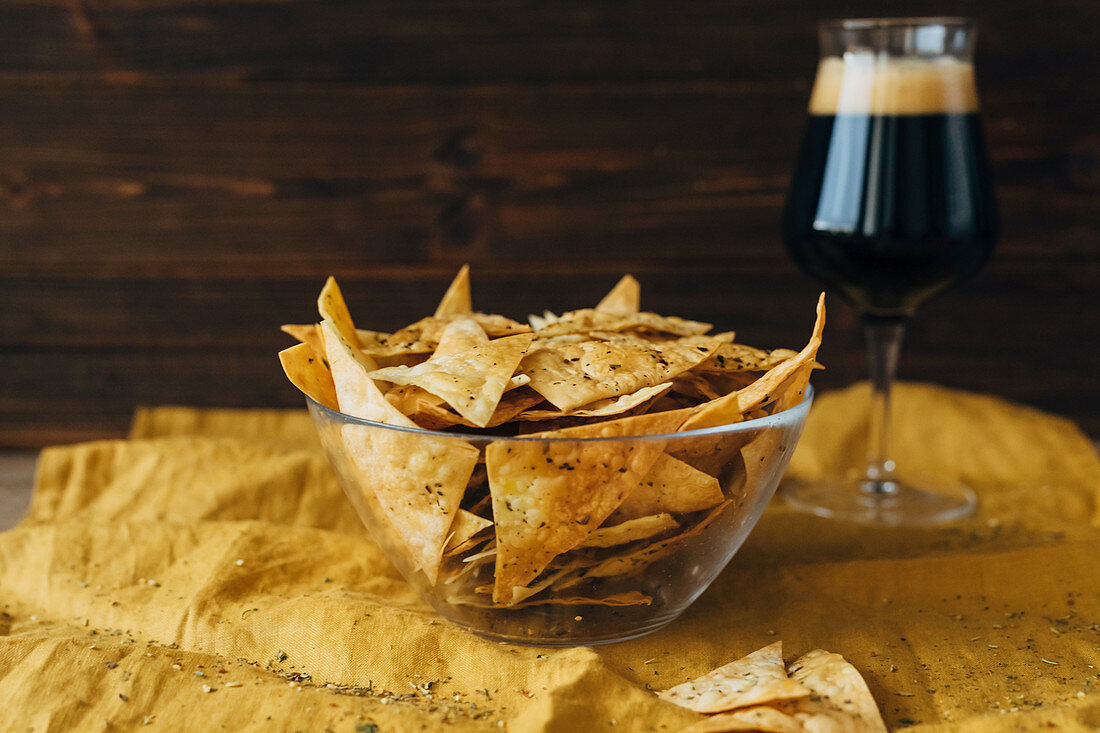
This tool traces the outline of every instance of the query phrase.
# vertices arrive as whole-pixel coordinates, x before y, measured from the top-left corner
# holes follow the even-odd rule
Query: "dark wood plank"
[[[802,123],[803,92],[792,87],[715,84],[558,85],[547,87],[301,89],[18,82],[0,82],[0,103],[8,112],[0,123],[0,267],[5,276],[107,276],[162,274],[217,277],[293,272],[320,275],[349,268],[561,259],[578,263],[626,250],[639,261],[768,256],[776,250],[779,214]],[[1093,257],[1100,253],[1097,163],[1100,139],[1079,121],[1083,109],[1100,108],[1100,83],[1093,81],[1070,99],[1051,93],[1033,97],[1013,90],[991,95],[987,106],[990,143],[1004,216],[1002,254]]]
[[[11,71],[62,73],[111,77],[188,76],[241,80],[291,81],[444,82],[681,79],[767,79],[779,81],[811,74],[816,52],[814,24],[819,18],[881,16],[883,4],[872,0],[825,0],[813,4],[788,0],[754,3],[705,0],[684,4],[640,0],[633,2],[574,0],[540,1],[341,0],[286,2],[279,0],[178,0],[151,2],[24,0],[0,4],[0,68]],[[1011,76],[1027,66],[1045,75],[1092,68],[1098,56],[1093,37],[1080,30],[1100,26],[1100,6],[1083,0],[1053,0],[1040,4],[963,0],[952,4],[952,12],[980,17],[984,24],[980,55],[989,76]],[[887,11],[894,16],[942,14],[943,4],[932,0],[894,0]]]

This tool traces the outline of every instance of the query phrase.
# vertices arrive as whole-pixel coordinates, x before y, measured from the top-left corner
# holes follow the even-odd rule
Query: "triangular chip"
[[[666,383],[648,387],[644,387],[630,394],[595,401],[571,412],[556,410],[531,410],[518,414],[515,419],[529,421],[549,420],[564,417],[604,417],[622,414],[658,397],[673,387],[671,383]]]
[[[597,311],[618,315],[625,315],[636,313],[640,310],[640,285],[634,277],[628,274],[623,276],[613,288],[600,302],[596,307]]]
[[[689,320],[672,316],[663,316],[650,312],[636,312],[625,314],[615,314],[593,309],[582,309],[565,313],[554,321],[542,324],[538,329],[541,339],[574,334],[591,334],[597,332],[610,332],[645,331],[682,336],[704,335],[712,328],[711,324]]]
[[[289,334],[300,342],[308,344],[319,354],[324,354],[324,345],[320,334],[316,325],[312,324],[285,324],[280,327],[283,332]]]
[[[788,714],[767,706],[758,706],[710,716],[682,730],[678,733],[735,733],[752,731],[762,733],[807,733],[808,729],[804,728],[798,720]],[[817,730],[813,733],[825,733]]]
[[[582,548],[594,547],[605,548],[636,541],[654,536],[678,527],[678,523],[668,513],[663,513],[631,519],[613,525],[600,527],[583,540],[577,547]]]
[[[333,321],[326,319],[321,325],[326,357],[332,373],[340,411],[352,416],[368,420],[407,427],[418,427],[386,400],[382,392],[369,375],[375,366],[374,362],[363,354],[342,336]]]
[[[782,656],[782,642],[777,642],[697,678],[657,694],[663,699],[700,713],[717,713],[769,702],[807,697],[811,694],[811,690],[787,676]]]
[[[545,310],[541,316],[534,314],[529,314],[528,321],[532,329],[539,331],[548,325],[557,321],[559,316],[548,310]]]
[[[494,602],[509,603],[513,587],[525,585],[538,576],[556,556],[574,547],[603,523],[661,454],[664,442],[652,439],[639,441],[533,440],[498,441],[490,444],[485,453],[498,545]],[[640,424],[637,417],[572,428],[543,435],[561,438],[611,437],[642,434],[634,431],[643,426],[662,432],[673,431],[683,416],[667,413],[661,416],[639,416],[652,419]]]
[[[694,413],[682,426],[682,430],[692,430],[740,422],[750,410],[775,398],[777,389],[792,375],[803,372],[807,367],[812,368],[820,344],[825,321],[824,293],[817,303],[817,317],[810,340],[798,354],[783,361],[747,387],[699,406]]]
[[[444,547],[444,555],[458,555],[478,543],[473,539],[493,525],[493,521],[478,516],[463,509],[459,509],[452,524],[449,537]]]
[[[781,362],[797,354],[794,350],[786,349],[777,349],[770,351],[736,343],[723,343],[714,354],[695,368],[696,371],[732,372],[765,371],[777,365]]]
[[[352,319],[341,292],[334,277],[330,276],[327,280],[318,298],[317,304],[322,320],[327,319],[331,320],[338,331],[353,346],[358,347],[358,339]]]
[[[887,729],[873,697],[859,672],[840,655],[818,649],[808,653],[791,664],[789,671],[792,679],[811,691],[812,697],[785,705],[782,709],[800,722],[805,730],[824,731],[849,731],[853,733],[886,733]]]
[[[523,360],[522,371],[531,377],[530,387],[541,394],[550,402],[563,411],[572,410],[597,400],[632,393],[644,387],[658,385],[689,369],[710,355],[721,343],[704,336],[685,337],[669,341],[651,341],[632,334],[611,334],[607,340],[593,340],[539,345],[539,341]]]
[[[727,500],[713,509],[704,519],[681,534],[651,543],[631,552],[604,560],[585,572],[584,577],[589,578],[611,577],[632,574],[668,556],[680,548],[681,543],[700,534],[720,518],[732,501]]]
[[[462,416],[478,427],[487,427],[516,369],[534,338],[533,334],[519,334],[490,341],[473,320],[460,320],[452,323],[445,330],[438,349],[427,361],[412,367],[396,366],[377,370],[370,375],[376,379],[404,385],[414,384],[442,398]]]
[[[331,373],[323,358],[307,343],[301,343],[279,352],[280,362],[287,377],[296,387],[315,401],[333,410],[339,410],[336,391]]]
[[[372,491],[414,562],[434,585],[445,540],[479,456],[477,448],[459,439],[348,423],[341,428],[344,444],[357,472],[356,485]],[[387,401],[369,375],[371,361],[340,336],[331,321],[326,319],[321,326],[341,411],[360,418],[405,427],[418,427]]]
[[[470,290],[469,265],[463,265],[445,293],[434,314],[438,318],[450,316],[468,314],[472,312],[472,303]]]
[[[724,500],[723,492],[717,479],[663,452],[653,464],[647,473],[627,497],[617,511],[617,516],[629,519],[665,512],[678,514],[699,511],[716,506]]]
[[[347,452],[356,472],[354,485],[372,492],[395,530],[388,541],[404,543],[409,558],[424,572],[431,584],[435,584],[444,544],[479,456],[477,448],[457,438],[439,437],[423,433],[347,423],[342,428],[342,435]]]

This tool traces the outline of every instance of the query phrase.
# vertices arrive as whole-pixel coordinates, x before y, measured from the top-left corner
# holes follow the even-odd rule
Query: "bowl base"
[[[613,634],[595,632],[572,632],[569,637],[540,635],[533,630],[530,635],[520,635],[505,633],[499,633],[463,626],[468,630],[479,636],[490,640],[518,645],[563,648],[583,646],[592,646],[616,643],[638,638],[655,632],[674,621],[681,614],[679,612],[662,617],[648,619],[646,623],[631,627],[617,628]]]

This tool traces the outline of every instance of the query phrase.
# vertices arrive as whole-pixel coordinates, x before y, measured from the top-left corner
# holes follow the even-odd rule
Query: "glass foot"
[[[875,481],[863,478],[808,481],[785,479],[778,492],[786,503],[795,508],[823,517],[876,525],[895,526],[927,526],[948,523],[965,517],[973,513],[977,505],[977,498],[973,491],[965,486],[930,480],[918,480],[915,484],[897,480]]]

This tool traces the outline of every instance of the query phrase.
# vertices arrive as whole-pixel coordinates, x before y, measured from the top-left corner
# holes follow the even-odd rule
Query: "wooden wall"
[[[0,4],[0,445],[39,445],[122,433],[136,404],[289,406],[301,403],[280,372],[274,353],[289,343],[276,327],[312,318],[314,297],[327,274],[337,275],[362,326],[383,329],[399,326],[429,311],[459,263],[473,264],[476,306],[512,315],[589,305],[626,270],[640,277],[649,309],[713,321],[762,346],[801,345],[810,326],[815,287],[788,262],[778,235],[779,217],[816,59],[815,21],[821,17],[938,13],[943,3],[797,0],[668,2],[463,0],[8,0]],[[952,10],[981,17],[979,79],[1002,211],[1004,236],[994,261],[972,282],[926,305],[908,341],[901,376],[996,393],[1070,416],[1100,435],[1100,77],[1100,4],[1090,0],[956,0]],[[864,374],[862,346],[850,311],[834,299],[819,385],[840,386]]]

